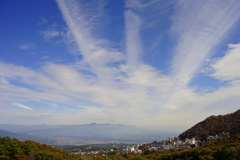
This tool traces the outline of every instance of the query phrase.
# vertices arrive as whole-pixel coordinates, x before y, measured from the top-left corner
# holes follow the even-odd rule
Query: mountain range
[[[27,134],[21,133],[17,133],[11,132],[4,130],[0,129],[0,137],[4,137],[17,138],[19,140],[23,141],[28,140],[32,140],[38,142],[49,144],[55,144],[58,142],[53,139],[50,139],[41,137],[33,136]]]
[[[57,145],[80,145],[85,144],[108,143],[144,143],[163,139],[177,135],[177,133],[169,132],[164,132],[153,130],[148,130],[135,127],[136,126],[117,124],[101,124],[91,123],[93,124],[75,125],[35,125],[31,126],[8,124],[0,124],[0,129],[16,134],[22,135],[25,135],[26,138],[32,140],[39,142],[51,140],[46,144]],[[40,140],[35,140],[37,136]]]

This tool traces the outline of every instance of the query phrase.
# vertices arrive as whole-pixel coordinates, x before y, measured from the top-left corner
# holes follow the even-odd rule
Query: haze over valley
[[[100,124],[92,123],[94,124],[76,125],[40,125],[28,126],[18,125],[4,124],[0,124],[0,136],[7,136],[20,139],[18,140],[35,140],[33,141],[54,145],[75,145],[98,144],[103,144],[110,143],[114,144],[121,143],[132,144],[145,143],[153,141],[157,139],[160,140],[167,139],[165,138],[176,136],[178,133],[142,129],[132,126],[128,125],[116,124]],[[5,130],[5,132],[2,131]]]

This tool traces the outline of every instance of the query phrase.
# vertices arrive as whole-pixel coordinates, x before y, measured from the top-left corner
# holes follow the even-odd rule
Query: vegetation
[[[216,143],[210,144],[204,147],[198,147],[190,149],[180,150],[173,149],[173,150],[158,151],[150,150],[145,150],[142,155],[129,154],[123,153],[125,154],[105,157],[80,157],[84,160],[115,160],[239,160],[240,158],[240,134],[237,134],[233,137],[221,140]]]
[[[124,146],[134,145],[134,144],[118,143],[105,143],[103,144],[99,144],[83,145],[56,145],[56,147],[61,149],[69,153],[76,152],[80,152],[78,151],[85,152],[95,151],[106,150],[117,150],[119,147]]]
[[[205,140],[208,135],[214,135],[218,134],[222,132],[230,132],[231,135],[233,135],[237,133],[240,133],[240,110],[230,114],[224,115],[215,116],[211,116],[199,123],[194,126],[181,134],[178,136],[182,139],[188,138],[192,138],[194,137],[201,140]]]
[[[3,160],[13,159],[26,160],[34,160],[32,159],[39,160],[55,160],[68,159],[72,159],[75,157],[74,156],[57,148],[53,147],[49,145],[37,143],[33,141],[29,140],[24,141],[20,141],[15,138],[12,139],[8,137],[0,137],[0,159]]]
[[[105,156],[98,156],[94,157],[88,156],[78,156],[72,155],[57,148],[48,145],[42,144],[27,140],[27,141],[23,142],[13,138],[5,137],[0,138],[0,159],[5,160],[9,159],[30,160],[34,159],[37,160],[61,160],[65,159],[96,160],[155,160],[220,160],[224,159],[233,160],[240,160],[240,134],[235,134],[234,136],[226,139],[220,140],[218,142],[210,144],[204,147],[198,147],[190,149],[180,150],[173,149],[173,150],[156,151],[154,150],[146,150],[141,154],[135,154],[131,153],[129,154],[125,153],[117,155]]]

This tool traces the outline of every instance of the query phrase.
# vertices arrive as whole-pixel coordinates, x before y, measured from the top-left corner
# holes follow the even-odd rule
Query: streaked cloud
[[[127,57],[127,61],[129,66],[135,67],[139,65],[140,57],[142,53],[142,48],[141,50],[142,45],[141,44],[140,31],[141,21],[140,17],[136,14],[130,9],[126,11],[125,12],[125,16],[126,34],[126,41]]]
[[[28,110],[33,110],[33,109],[25,105],[19,103],[13,102],[12,103],[12,104],[18,107]]]
[[[49,105],[55,108],[59,108],[59,106],[58,105],[54,103],[50,103]]]
[[[217,46],[226,35],[228,35],[234,25],[239,20],[240,12],[239,13],[240,3],[235,0],[226,1],[222,0],[216,1],[190,1],[184,0],[182,1],[178,1],[176,5],[176,10],[174,15],[172,18],[173,24],[171,28],[171,31],[174,36],[177,35],[177,42],[175,50],[175,55],[172,61],[172,73],[175,78],[187,84],[199,70],[203,64],[205,60],[213,55],[215,50]]]

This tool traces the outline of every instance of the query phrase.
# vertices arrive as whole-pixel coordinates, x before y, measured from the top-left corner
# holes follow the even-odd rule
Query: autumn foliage
[[[200,122],[191,128],[187,130],[178,136],[181,138],[181,139],[198,137],[201,140],[205,140],[208,135],[215,135],[224,132],[230,132],[231,135],[233,135],[237,133],[240,133],[240,110],[230,114],[224,115],[215,116],[211,116],[204,120],[205,121]]]
[[[53,147],[49,145],[39,143],[29,140],[24,141],[20,141],[15,138],[12,139],[8,137],[0,137],[0,159],[3,160],[13,159],[24,160],[56,160],[67,159],[71,159],[73,156],[65,152],[60,149]]]

